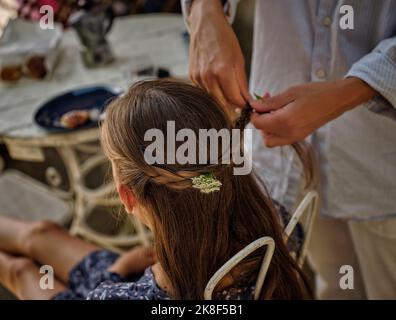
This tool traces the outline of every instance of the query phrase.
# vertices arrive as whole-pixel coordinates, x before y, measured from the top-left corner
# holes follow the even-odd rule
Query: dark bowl
[[[89,128],[97,126],[99,122],[88,120],[85,124],[74,129],[64,128],[59,124],[59,120],[63,114],[73,110],[88,110],[97,109],[101,112],[103,112],[110,101],[119,96],[123,92],[120,88],[113,86],[94,86],[90,87],[86,87],[69,91],[56,96],[46,102],[39,107],[34,116],[34,121],[42,128],[48,131],[55,132],[65,132]]]

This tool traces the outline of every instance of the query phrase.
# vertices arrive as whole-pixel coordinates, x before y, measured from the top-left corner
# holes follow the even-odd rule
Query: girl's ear
[[[125,208],[126,212],[131,213],[132,213],[133,209],[136,204],[136,199],[134,194],[132,190],[127,186],[119,184],[118,186],[117,184],[117,190],[119,194],[121,202],[122,202]]]

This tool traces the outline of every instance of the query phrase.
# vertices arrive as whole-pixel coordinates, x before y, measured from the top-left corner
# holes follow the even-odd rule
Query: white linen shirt
[[[253,50],[250,83],[251,92],[277,94],[293,85],[314,81],[334,80],[347,76],[354,76],[362,79],[379,92],[381,96],[353,109],[320,129],[309,138],[320,154],[322,174],[323,208],[322,213],[335,217],[358,219],[379,219],[396,214],[396,0],[256,0],[254,27]],[[256,129],[253,135],[253,158],[256,171],[263,177],[273,197],[290,208],[298,192],[300,169],[295,155],[288,147],[267,149],[263,144],[262,137]],[[340,28],[340,19],[343,15],[339,10],[345,5],[352,6],[354,15],[354,30]],[[228,0],[225,9],[231,22],[234,16],[238,0]],[[182,7],[185,17],[188,13],[190,1],[182,1]]]

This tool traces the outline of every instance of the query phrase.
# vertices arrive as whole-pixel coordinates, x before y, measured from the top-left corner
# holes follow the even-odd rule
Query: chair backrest
[[[204,298],[207,300],[211,300],[214,289],[223,278],[236,266],[245,258],[256,250],[264,246],[268,246],[262,261],[255,287],[254,297],[255,301],[259,299],[266,275],[274,252],[275,246],[273,238],[266,236],[268,237],[262,237],[249,244],[230,259],[214,274],[208,282],[204,292]],[[319,196],[317,191],[312,190],[307,192],[290,219],[284,230],[287,240],[300,220],[305,217],[304,229],[305,237],[300,252],[297,258],[297,262],[301,266],[303,265],[315,220],[319,210]]]
[[[207,300],[211,300],[213,291],[218,284],[221,280],[227,274],[246,257],[258,249],[262,247],[267,246],[261,265],[259,273],[256,282],[254,294],[254,299],[258,300],[264,283],[265,277],[269,267],[273,254],[275,248],[275,244],[273,238],[267,236],[258,239],[248,245],[236,254],[223,265],[211,278],[208,282],[204,292],[204,298]]]
[[[301,221],[304,216],[304,224],[303,222],[304,234],[304,238],[298,257],[296,257],[298,263],[301,267],[303,264],[305,259],[313,228],[316,216],[318,215],[319,209],[319,196],[316,190],[312,190],[307,192],[295,211],[285,228],[286,239],[288,239],[292,233],[296,226]]]

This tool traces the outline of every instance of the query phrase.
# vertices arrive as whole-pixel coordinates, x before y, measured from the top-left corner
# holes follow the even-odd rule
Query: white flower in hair
[[[205,193],[209,193],[217,191],[220,191],[220,187],[222,186],[222,183],[217,179],[215,177],[212,173],[205,173],[195,177],[191,178],[192,182],[192,187],[200,190],[200,192]]]

